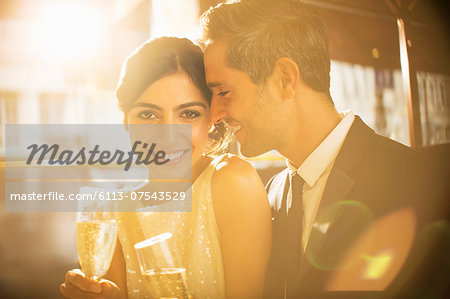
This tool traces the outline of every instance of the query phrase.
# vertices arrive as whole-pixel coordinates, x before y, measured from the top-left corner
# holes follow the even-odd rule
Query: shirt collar
[[[291,176],[296,172],[301,176],[310,187],[314,186],[319,178],[335,159],[355,118],[355,117],[352,111],[349,110],[341,113],[342,119],[339,123],[321,143],[305,160],[301,166],[297,169],[289,160],[286,160],[289,169],[289,173]]]

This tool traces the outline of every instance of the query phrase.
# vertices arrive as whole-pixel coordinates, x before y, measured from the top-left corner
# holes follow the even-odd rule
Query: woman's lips
[[[183,160],[187,155],[187,153],[191,151],[191,149],[186,149],[184,150],[177,150],[165,151],[166,155],[165,154],[165,159],[169,159],[169,161],[163,165],[173,165],[177,164]]]

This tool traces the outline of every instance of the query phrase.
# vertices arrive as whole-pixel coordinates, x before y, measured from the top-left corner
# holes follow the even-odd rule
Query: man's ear
[[[277,60],[274,65],[274,69],[278,74],[279,82],[283,98],[288,99],[293,99],[295,95],[296,90],[300,80],[300,72],[299,68],[297,64],[292,58],[282,57]]]
[[[128,120],[126,115],[124,115],[123,118],[123,124],[124,128],[128,133]]]

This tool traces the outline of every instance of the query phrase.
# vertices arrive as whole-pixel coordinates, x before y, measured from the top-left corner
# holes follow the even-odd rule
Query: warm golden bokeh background
[[[59,298],[58,287],[65,271],[77,265],[75,242],[75,216],[71,213],[4,213],[4,124],[98,124],[121,123],[122,118],[114,99],[114,90],[124,58],[137,46],[149,38],[167,35],[183,36],[195,40],[198,36],[198,17],[204,10],[221,1],[190,0],[0,0],[0,126],[1,202],[0,221],[0,298]],[[361,0],[309,0],[324,16],[329,28],[332,71],[331,95],[339,111],[350,108],[379,133],[407,145],[411,145],[407,103],[402,78],[396,17],[385,1]],[[417,73],[420,117],[413,119],[421,129],[423,146],[447,145],[450,141],[450,67],[448,55],[450,51],[448,17],[449,7],[446,1],[407,1],[411,21],[410,42],[416,52],[410,57]],[[252,160],[265,182],[277,168],[284,166],[284,162],[275,152]]]

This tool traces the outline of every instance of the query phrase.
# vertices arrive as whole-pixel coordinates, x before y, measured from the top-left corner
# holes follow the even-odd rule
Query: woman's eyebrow
[[[188,102],[190,103],[185,103],[177,106],[173,109],[176,110],[180,110],[188,107],[199,106],[203,107],[204,109],[208,109],[208,107],[205,103],[201,102]],[[133,108],[140,107],[150,108],[158,110],[163,110],[163,108],[157,105],[150,103],[142,102],[138,102],[133,105]]]
[[[139,107],[152,108],[158,110],[164,110],[161,107],[151,103],[140,102],[133,104],[133,108],[135,107]]]
[[[201,102],[192,102],[188,103],[182,104],[174,108],[176,109],[173,110],[179,110],[189,107],[196,106],[200,106],[204,108],[204,109],[208,109],[207,105],[205,103]]]

